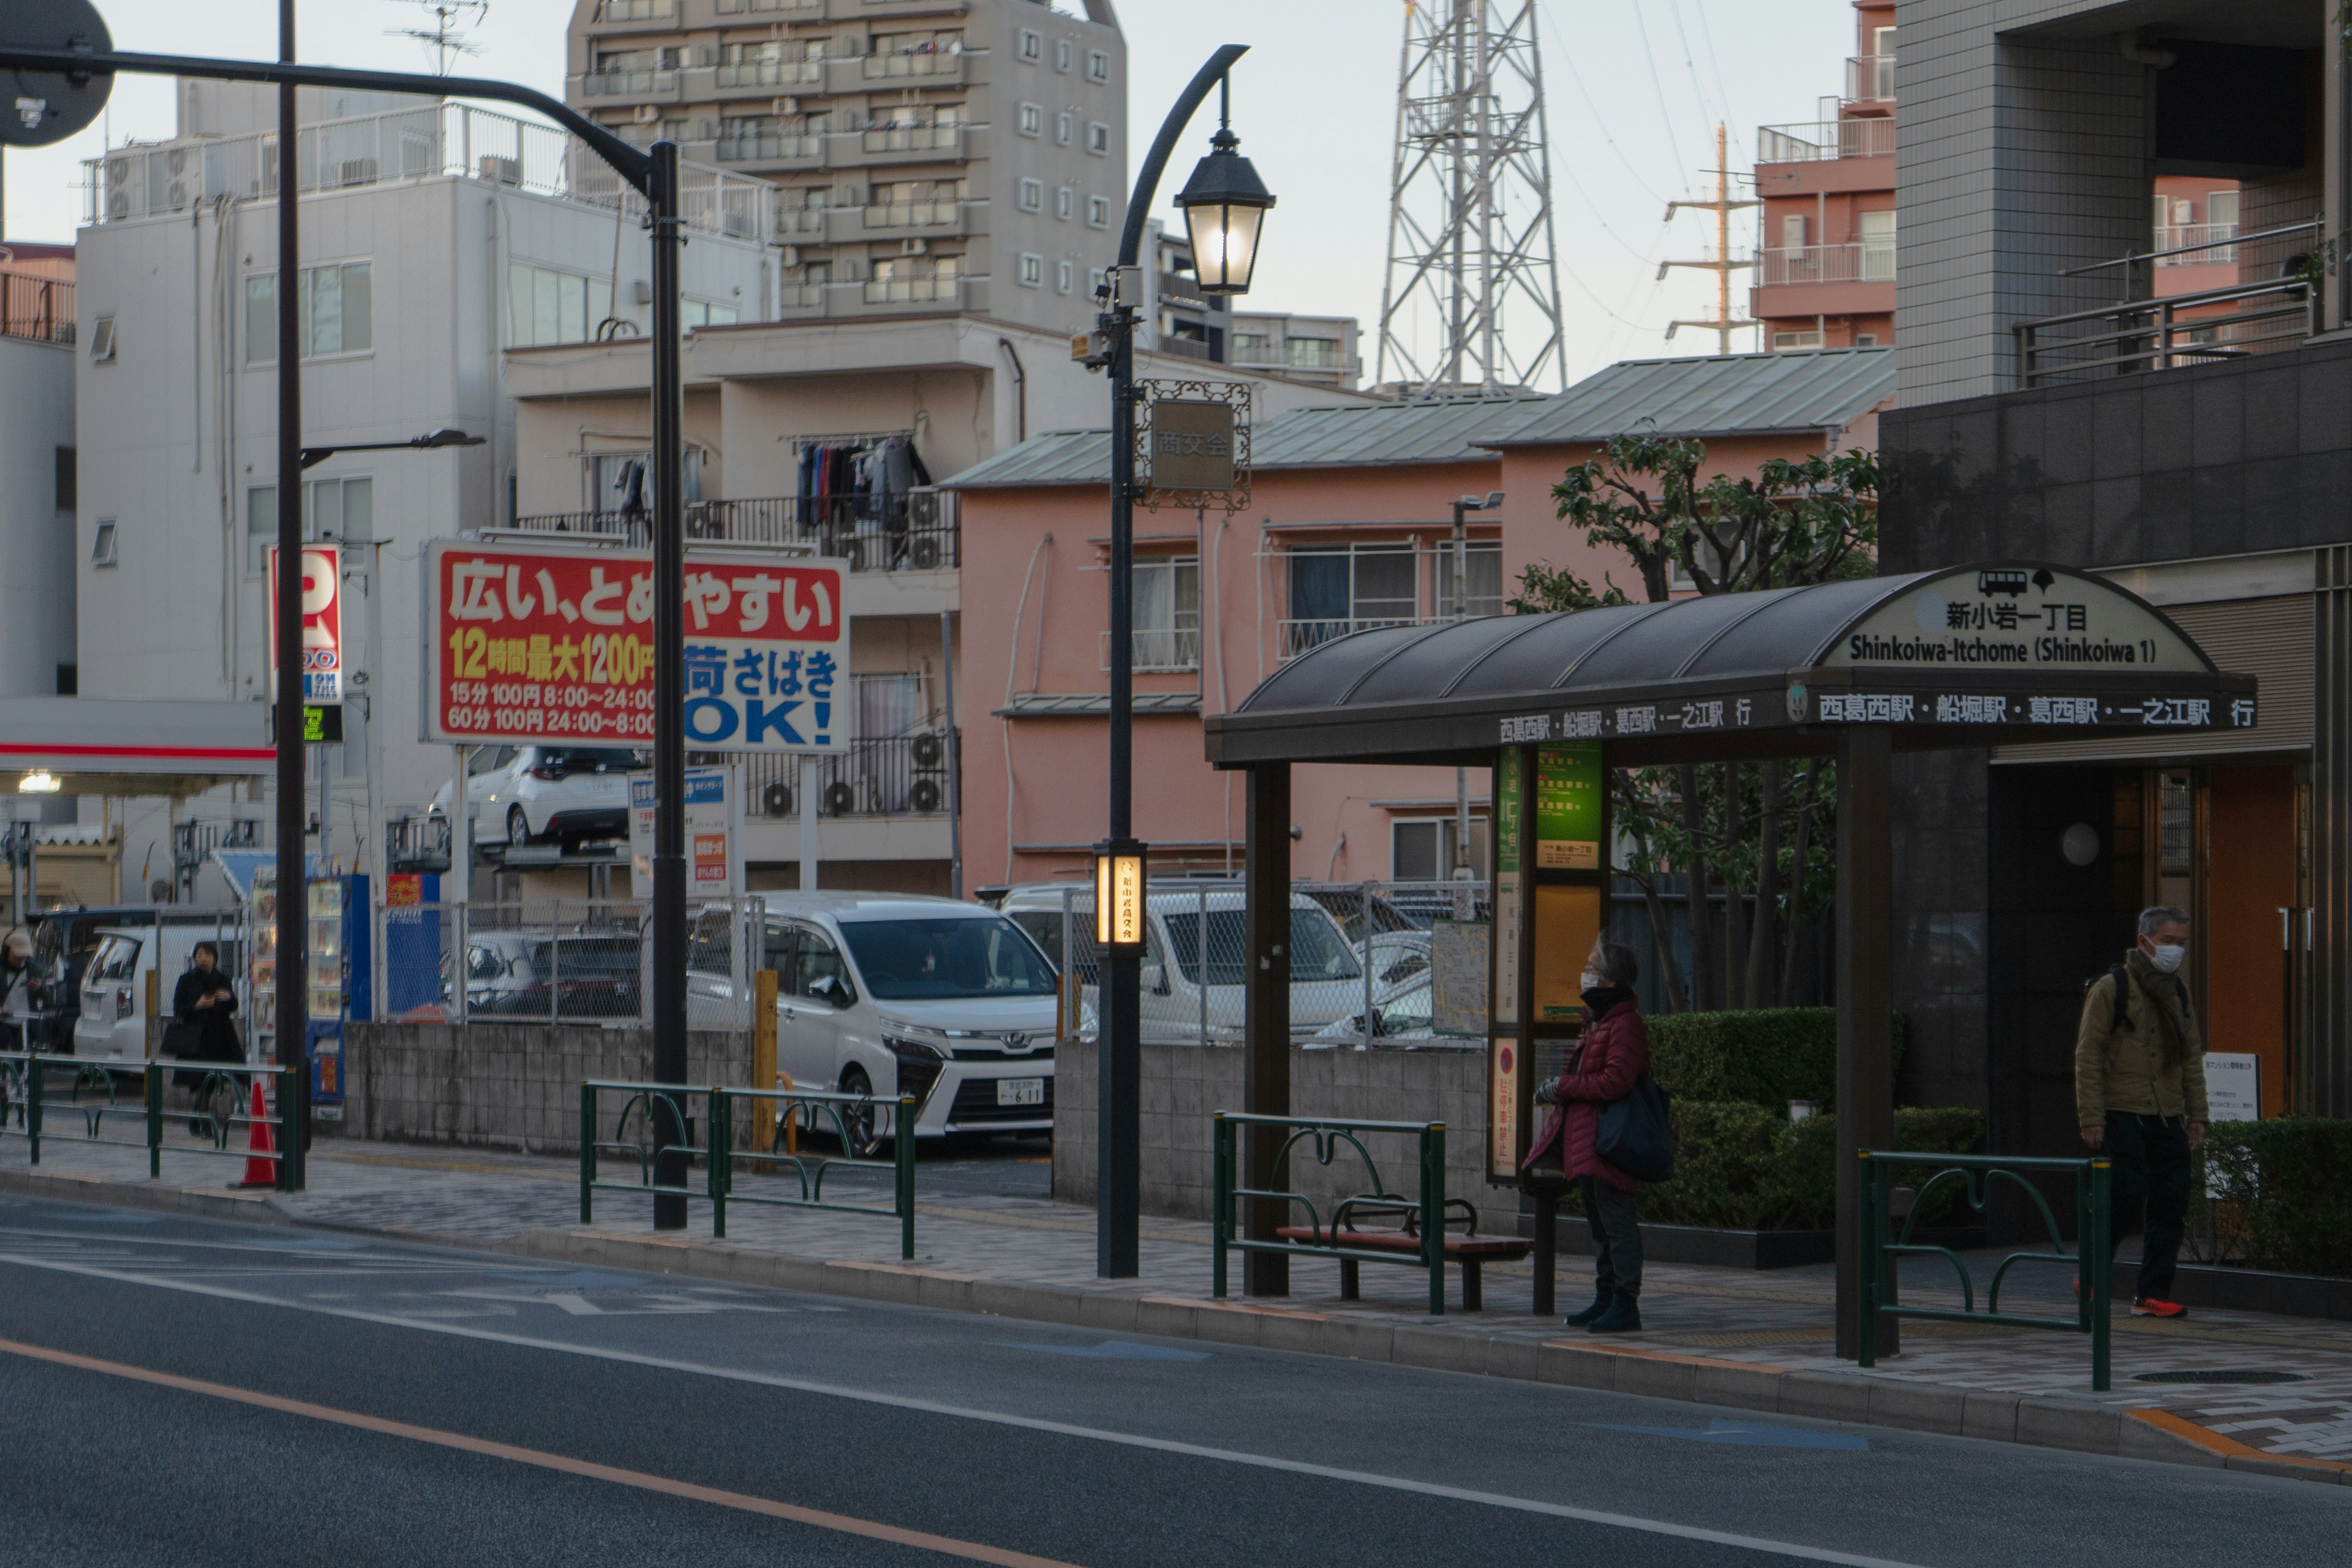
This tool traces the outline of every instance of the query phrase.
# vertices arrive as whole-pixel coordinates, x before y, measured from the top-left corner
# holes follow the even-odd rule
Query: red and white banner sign
[[[340,705],[342,670],[339,548],[329,543],[302,547],[301,617],[304,700],[307,707]],[[274,698],[278,668],[278,651],[277,639],[279,552],[274,545],[268,550],[268,608],[269,689]]]
[[[440,542],[431,544],[426,560],[425,735],[428,740],[456,743],[563,741],[631,746],[649,744],[654,731],[652,561],[650,552]],[[844,599],[845,562],[762,553],[695,551],[686,558],[684,704],[687,743],[693,749],[727,752],[846,751],[848,624]]]

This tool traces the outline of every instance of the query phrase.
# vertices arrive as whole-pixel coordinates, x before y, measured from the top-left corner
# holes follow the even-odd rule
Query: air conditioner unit
[[[479,176],[486,181],[519,187],[522,183],[521,163],[520,159],[485,153],[478,160]]]
[[[659,111],[657,106],[649,103],[638,105],[635,109],[634,115],[635,122],[643,124],[658,122]]]
[[[185,147],[181,147],[171,150],[168,160],[169,171],[173,175],[177,176],[185,173],[188,154]]]
[[[131,177],[132,163],[131,158],[116,157],[106,160],[106,184],[110,189],[119,189],[128,184]]]
[[[899,255],[910,257],[924,255],[928,249],[928,243],[926,239],[919,237],[903,239],[900,243]]]
[[[118,221],[129,218],[131,215],[131,203],[128,190],[117,189],[110,194],[108,200],[108,215],[110,219]]]
[[[169,184],[167,190],[167,205],[171,211],[184,211],[190,201],[190,184],[184,179],[174,178]]]

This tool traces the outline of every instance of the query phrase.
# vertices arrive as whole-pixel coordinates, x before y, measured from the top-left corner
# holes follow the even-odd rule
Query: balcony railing
[[[817,12],[823,9],[823,0],[718,0],[717,12],[721,15],[803,11]]]
[[[853,572],[940,571],[960,567],[960,512],[955,493],[920,489],[902,495],[756,498],[688,502],[685,509],[685,534],[689,541],[799,546],[814,554],[846,558]],[[513,526],[520,531],[623,538],[640,547],[651,542],[649,513],[610,510],[520,517]]]
[[[597,21],[610,23],[674,19],[677,14],[677,0],[603,0],[597,10]]]
[[[870,54],[863,58],[862,75],[867,79],[879,79],[954,74],[961,68],[961,51],[933,51]]]
[[[303,191],[338,190],[410,180],[462,177],[623,212],[633,219],[645,216],[644,200],[599,157],[563,131],[455,103],[441,104],[324,121],[302,128],[298,149],[298,187]],[[278,184],[278,150],[274,132],[240,137],[192,140],[146,148],[119,148],[84,163],[87,223],[116,222],[184,212],[217,197],[242,201],[276,196]],[[681,214],[690,228],[756,239],[769,229],[772,186],[703,165],[688,163],[681,169]]]
[[[719,140],[715,144],[713,156],[720,163],[755,161],[762,162],[818,157],[820,151],[820,139],[813,135],[754,134]]]
[[[1854,243],[1851,244],[1766,249],[1759,253],[1758,284],[1764,287],[1814,284],[1893,283],[1895,278],[1896,247],[1889,243]]]
[[[1893,101],[1895,97],[1895,57],[1891,55],[1874,55],[1849,58],[1845,63],[1845,99],[1854,101]]]
[[[824,304],[825,285],[815,283],[786,284],[780,286],[778,292],[778,305],[780,310],[807,310],[820,308]]]
[[[2233,223],[2161,226],[2155,229],[2153,264],[2160,268],[2234,264],[2237,258],[2235,243],[2239,226]]]
[[[593,71],[578,77],[583,96],[636,96],[674,92],[677,86],[677,73],[675,69]]]
[[[1893,156],[1895,149],[1895,122],[1892,118],[1877,117],[1759,127],[1757,163],[1794,163]]]
[[[2019,386],[2030,388],[2077,378],[2151,372],[2244,357],[2290,347],[2318,330],[2316,297],[2301,278],[2235,286],[2074,312],[2019,323],[2014,327]]]
[[[864,283],[864,300],[868,304],[940,302],[956,302],[960,298],[959,277],[949,276],[874,279]]]
[[[961,216],[961,205],[956,198],[869,205],[864,208],[864,226],[870,229],[954,226]]]
[[[1277,623],[1278,658],[1292,658],[1351,633],[1379,628],[1436,625],[1453,618],[1449,616],[1406,615],[1282,620]]]
[[[821,58],[748,61],[717,66],[715,73],[715,86],[719,89],[810,84],[822,81],[824,62]]]
[[[75,283],[16,272],[0,272],[0,336],[69,344],[76,340]]]
[[[777,210],[776,231],[779,236],[787,237],[801,235],[821,235],[824,232],[826,207],[782,207]]]
[[[1197,627],[1140,628],[1131,631],[1131,668],[1138,673],[1171,673],[1194,671],[1201,668],[1201,630]],[[1100,669],[1107,673],[1109,668],[1110,634],[1106,630],[1098,634]]]
[[[961,123],[873,127],[862,132],[863,150],[867,153],[953,151],[960,147]]]
[[[822,756],[818,762],[817,805],[820,817],[944,816],[948,811],[948,735],[932,730],[906,735],[851,742],[848,752]],[[799,759],[789,756],[745,756],[748,814],[758,817],[790,820],[799,816]]]

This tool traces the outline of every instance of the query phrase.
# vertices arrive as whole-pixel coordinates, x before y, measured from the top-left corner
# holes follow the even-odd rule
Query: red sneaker
[[[2131,1308],[2131,1315],[2168,1319],[2180,1318],[2186,1315],[2186,1308],[2179,1303],[2154,1298],[2143,1298],[2135,1300]]]

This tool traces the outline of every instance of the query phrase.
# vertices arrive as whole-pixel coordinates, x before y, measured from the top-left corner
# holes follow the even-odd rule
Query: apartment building
[[[824,321],[971,308],[1019,324],[1062,328],[1112,258],[1126,205],[1126,50],[1108,4],[1088,0],[1081,17],[1035,0],[579,0],[568,33],[567,102],[635,142],[675,139],[687,158],[773,183],[779,194],[767,239],[781,247],[777,318]]]
[[[78,474],[73,396],[75,321],[74,258],[71,246],[17,244],[0,247],[0,697],[73,693],[77,679],[73,584],[75,495]]]
[[[443,100],[304,89],[296,173],[300,191],[303,434],[306,446],[353,447],[457,427],[484,444],[447,450],[342,451],[307,469],[300,503],[306,536],[341,544],[348,689],[343,744],[322,748],[324,854],[381,870],[382,819],[423,808],[453,769],[450,749],[419,742],[421,547],[426,540],[502,524],[512,516],[519,454],[506,368],[508,347],[650,330],[649,257],[635,205],[603,164],[562,132]],[[266,702],[267,552],[278,538],[277,323],[278,140],[269,89],[190,82],[180,91],[178,134],[158,144],[119,147],[87,164],[89,207],[79,236],[73,342],[70,389],[58,404],[83,432],[70,570],[62,599],[72,605],[83,695]],[[774,278],[760,239],[770,221],[767,185],[706,166],[686,171],[684,284],[689,326],[756,319]],[[175,844],[271,820],[265,799],[223,789],[175,805],[141,804],[127,823],[125,872],[167,873]]]
[[[1354,390],[1361,377],[1359,323],[1353,317],[1318,316],[1235,309],[1234,312],[1230,363],[1238,368],[1255,369],[1334,388]]]
[[[2064,0],[1905,0],[1895,86],[1905,108],[1895,182],[1906,253],[1896,280],[1898,405],[1882,419],[1884,571],[1898,573],[2003,555],[2099,570],[2164,609],[2223,668],[2259,677],[2259,723],[2200,738],[2054,743],[1898,759],[1896,1001],[1909,1029],[1902,1092],[1916,1102],[1983,1104],[1995,1150],[2044,1154],[2076,1149],[2069,1068],[2082,982],[2123,950],[2138,906],[2176,904],[2195,917],[2187,980],[2212,1050],[2254,1061],[2263,1114],[2352,1114],[2352,270],[2308,262],[2352,213],[2342,118],[2344,57],[2333,12],[2289,0],[2199,0],[2157,8]],[[2216,287],[2175,289],[2190,266],[2147,265],[2152,216],[2200,250],[2192,270]]]

